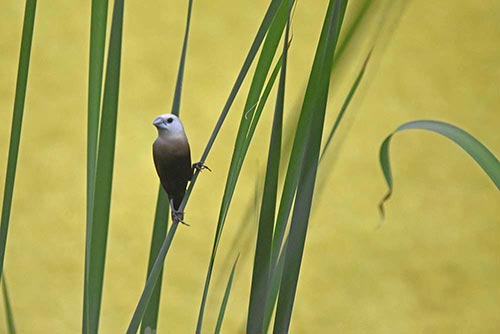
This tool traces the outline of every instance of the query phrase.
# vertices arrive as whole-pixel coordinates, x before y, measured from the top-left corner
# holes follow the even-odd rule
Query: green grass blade
[[[5,275],[1,278],[2,284],[2,291],[4,302],[6,314],[7,324],[7,333],[10,334],[14,334],[16,333],[14,320],[13,313],[9,296]]]
[[[187,17],[183,42],[182,50],[176,83],[175,91],[174,96],[172,107],[172,114],[179,115],[182,90],[184,73],[185,63],[187,51],[189,33],[190,27],[192,8],[193,4],[193,0],[189,0],[188,5]]]
[[[343,39],[340,41],[335,53],[334,60],[334,66],[342,60],[346,50],[355,36],[360,30],[361,24],[363,23],[366,16],[370,8],[376,1],[370,0],[364,0],[359,9],[355,14],[351,24],[345,29],[345,33],[343,35]]]
[[[224,294],[223,301],[222,300],[221,306],[218,317],[214,333],[219,334],[221,329],[226,309],[230,294],[236,267],[238,262],[239,256],[240,255],[238,255],[234,263],[228,280]]]
[[[14,105],[9,148],[6,177],[5,182],[0,228],[0,278],[2,277],[8,230],[11,210],[19,149],[24,108],[27,86],[30,59],[36,9],[36,0],[26,0],[22,35],[18,70]]]
[[[253,133],[249,134],[249,129],[253,120],[258,123],[258,118],[255,107],[261,98],[261,102],[262,108],[265,102],[263,91],[266,78],[286,23],[287,17],[293,2],[292,0],[287,0],[282,2],[274,20],[270,27],[258,62],[256,68],[247,99],[242,115],[230,166],[220,210],[213,247],[206,278],[204,290],[200,307],[196,333],[200,333],[203,320],[204,312],[214,264],[217,252],[218,246],[222,233],[231,201],[247,150],[251,140]]]
[[[320,162],[324,156],[332,141],[337,129],[340,124],[349,105],[356,92],[359,85],[363,77],[368,63],[372,53],[372,51],[370,51],[364,62],[362,67],[351,88],[343,104],[339,113],[336,118],[333,126],[328,136],[323,149],[320,158]]]
[[[282,0],[273,0],[269,6],[250,49],[245,60],[217,122],[200,160],[204,164],[219,132],[242,84],[251,65],[271,23]],[[177,229],[177,224],[173,223],[158,255],[152,270],[135,311],[128,329],[127,333],[136,333],[155,284],[158,279],[170,245]],[[198,169],[194,174],[179,209],[182,211],[185,207],[196,182],[199,173]]]
[[[382,200],[379,205],[380,212],[383,220],[385,216],[384,205],[391,195],[393,190],[393,181],[389,154],[390,144],[393,136],[398,132],[405,130],[424,130],[436,133],[448,138],[454,142],[467,152],[479,165],[494,183],[500,191],[500,161],[488,150],[489,149],[467,132],[453,125],[444,122],[429,120],[420,120],[406,123],[400,126],[391,134],[385,139],[380,149],[380,162],[384,177],[389,189],[387,193]]]
[[[167,234],[169,214],[169,204],[168,197],[160,184],[159,189],[152,236],[147,273],[146,279],[150,276],[157,257]],[[141,333],[145,333],[148,329],[156,331],[157,327],[159,308],[161,294],[162,280],[158,279],[152,293],[148,304],[143,316],[141,326]],[[158,274],[160,279],[163,275],[163,266]]]
[[[89,67],[88,100],[87,146],[87,225],[91,218],[92,198],[94,190],[94,183],[97,153],[98,133],[100,113],[104,60],[106,33],[108,2],[107,0],[92,0],[90,42]]]
[[[147,277],[149,277],[162,244],[166,236],[167,232],[169,212],[169,204],[168,197],[160,184],[158,193],[153,232],[148,266]],[[190,26],[193,1],[189,0],[188,5],[187,16],[183,43],[175,90],[171,113],[178,116],[180,112],[180,106],[187,49]],[[156,283],[147,307],[144,313],[141,325],[141,333],[145,333],[147,329],[157,331],[158,317],[162,283],[161,278],[163,275],[163,267],[159,275],[160,279]]]
[[[84,333],[97,333],[98,331],[102,292],[109,218],[112,183],[118,103],[121,57],[124,0],[116,0],[114,4],[105,83],[104,89],[103,102],[97,157],[94,202],[92,209],[92,218],[90,229],[87,234],[90,240],[87,244],[89,248],[87,252],[84,295]]]
[[[91,19],[89,66],[88,101],[87,136],[87,167],[86,228],[86,252],[90,249],[89,245],[90,239],[89,234],[91,227],[93,200],[97,154],[98,132],[100,115],[104,60],[107,21],[108,1],[92,0]],[[83,317],[83,332],[86,333],[86,304],[87,300],[84,296]],[[87,262],[90,256],[86,255],[85,260]],[[89,264],[85,263],[86,268]]]
[[[251,289],[247,322],[247,334],[259,334],[263,332],[263,327],[265,308],[261,305],[265,305],[268,291],[268,283],[270,272],[271,249],[276,207],[280,164],[283,121],[285,88],[289,33],[289,23],[288,21],[285,33],[281,72],[276,102],[270,141],[262,201],[260,214],[252,277]]]
[[[265,309],[264,328],[263,332],[267,332],[272,315],[279,289],[285,257],[283,253],[279,258],[277,266],[273,270],[271,277],[269,298],[270,302]],[[336,119],[333,127],[330,132],[321,155],[320,162],[321,164],[322,159],[328,148],[339,125],[342,120],[344,114],[362,79],[371,55],[371,52],[367,57],[348,95],[345,100],[343,105]],[[287,239],[282,249],[286,249]]]
[[[171,245],[178,226],[178,222],[173,222],[169,230],[160,250],[153,266],[138,304],[134,312],[132,319],[126,332],[128,334],[136,334],[147,306],[152,295],[157,281],[162,271],[165,258]]]
[[[219,132],[242,84],[257,53],[279,7],[284,0],[272,0],[267,10],[255,37],[241,69],[221,113],[214,129],[203,153],[200,161],[204,164]],[[198,173],[195,173],[194,180],[195,180]]]
[[[307,142],[305,139],[309,136],[311,124],[318,92],[319,79],[323,76],[325,69],[323,56],[325,56],[322,51],[328,45],[337,45],[339,31],[337,31],[326,40],[328,29],[324,26],[315,56],[301,111],[289,160],[275,227],[275,232],[273,237],[272,256],[272,267],[276,265],[283,241],[287,223],[299,180],[300,172],[306,149]],[[345,14],[340,10],[346,7],[342,4],[338,4],[339,9],[336,12],[338,16],[337,20],[341,20]],[[328,10],[331,11],[331,2]]]
[[[306,94],[313,88],[311,104],[303,105],[303,113],[309,109],[312,114],[311,124],[309,128],[309,134],[300,140],[306,141],[306,149],[300,172],[287,246],[285,250],[285,260],[279,294],[273,333],[278,334],[288,334],[296,291],[309,220],[317,172],[327,102],[329,90],[330,76],[333,64],[333,58],[347,1],[330,1],[324,23],[315,59],[320,70],[316,77],[311,73],[310,85],[308,86]]]

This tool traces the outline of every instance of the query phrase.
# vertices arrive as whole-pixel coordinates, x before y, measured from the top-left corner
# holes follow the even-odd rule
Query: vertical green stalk
[[[92,218],[87,233],[86,269],[84,295],[84,322],[83,329],[84,333],[93,334],[98,333],[103,282],[110,207],[112,184],[118,103],[121,58],[124,0],[116,0],[114,5],[104,90],[102,112],[98,145],[94,193],[93,195]]]
[[[287,21],[289,11],[294,2],[293,0],[283,0],[279,7],[267,33],[261,53],[252,80],[245,106],[243,110],[234,148],[218,219],[213,245],[206,276],[204,289],[201,302],[196,330],[197,334],[201,333],[202,326],[207,298],[218,248],[230,206],[240,172],[245,158],[246,152],[253,136],[253,132],[252,127],[256,126],[259,119],[259,108],[254,108],[258,104],[264,105],[267,97],[265,98],[266,89],[263,94],[264,85],[280,40]],[[271,77],[270,81],[275,80]]]
[[[285,259],[278,300],[275,323],[273,333],[278,334],[285,334],[289,332],[290,321],[295,298],[302,258],[310,215],[319,160],[320,149],[328,96],[330,79],[333,63],[333,58],[347,1],[331,0],[329,4],[322,31],[315,60],[319,70],[315,76],[311,73],[310,84],[306,90],[314,89],[310,92],[310,104],[303,106],[304,111],[310,110],[312,117],[307,136],[301,140],[305,142],[305,153],[301,164],[299,177],[288,241],[284,253]]]
[[[86,224],[86,245],[85,268],[89,265],[87,262],[89,258],[88,252],[90,249],[90,232],[92,224],[93,197],[94,193],[97,154],[98,136],[101,102],[101,97],[104,61],[107,19],[108,4],[108,0],[92,0],[90,41],[89,64],[88,101],[87,140],[87,171]],[[86,333],[87,318],[86,314],[87,310],[86,302],[87,302],[86,294],[84,291],[83,322],[83,332]],[[84,288],[86,290],[86,282]]]
[[[285,87],[290,22],[290,18],[288,18],[285,35],[282,60],[282,64],[272,128],[264,186],[259,222],[256,248],[255,253],[248,315],[247,322],[247,334],[259,334],[263,332],[263,326],[265,311],[266,297],[268,292],[269,286],[271,251],[277,196],[281,150],[283,120]]]
[[[100,111],[103,72],[107,21],[108,0],[92,0],[90,43],[88,95],[88,112],[87,135],[87,225],[91,218],[92,202],[97,154],[98,134]]]
[[[167,234],[169,214],[169,205],[168,196],[160,184],[158,193],[152,238],[148,265],[147,278],[150,276],[164,240]],[[178,116],[180,112],[180,106],[187,49],[193,3],[193,0],[189,0],[188,4],[187,17],[184,37],[174,96],[171,113]],[[163,276],[163,265],[162,267],[159,276],[142,319],[140,332],[144,333],[148,330],[157,330],[158,317],[162,283],[161,277]]]
[[[28,77],[32,42],[33,38],[34,24],[37,0],[26,0],[22,36],[17,78],[14,106],[11,130],[7,168],[2,209],[0,228],[0,279],[3,272],[3,267],[5,255],[8,230],[13,197],[14,184],[15,180],[21,133]]]

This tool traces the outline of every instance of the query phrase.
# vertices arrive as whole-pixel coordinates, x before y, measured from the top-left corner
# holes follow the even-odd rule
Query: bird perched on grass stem
[[[161,183],[169,198],[172,211],[172,220],[186,224],[183,220],[184,213],[179,209],[186,191],[187,184],[191,179],[195,168],[200,170],[205,169],[211,170],[201,163],[191,164],[190,147],[182,123],[178,117],[172,114],[159,115],[152,124],[158,129],[158,136],[153,144],[153,157],[157,173],[158,173]]]

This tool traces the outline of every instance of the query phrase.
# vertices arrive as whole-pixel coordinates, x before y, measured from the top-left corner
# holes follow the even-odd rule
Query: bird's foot
[[[192,165],[193,169],[195,169],[201,172],[202,170],[206,169],[211,172],[211,169],[203,163],[201,162],[197,162]]]
[[[173,222],[182,223],[183,225],[190,226],[190,225],[185,222],[184,219],[184,212],[173,210],[172,211],[172,218]]]

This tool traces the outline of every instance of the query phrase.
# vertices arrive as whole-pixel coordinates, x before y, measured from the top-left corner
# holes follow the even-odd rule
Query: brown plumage
[[[169,114],[158,116],[153,123],[158,128],[158,136],[153,145],[153,155],[155,166],[161,182],[162,186],[168,195],[171,203],[173,219],[178,219],[181,223],[184,215],[178,211],[186,190],[187,184],[191,178],[193,173],[193,168],[191,164],[190,147],[181,122],[175,115]]]

